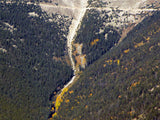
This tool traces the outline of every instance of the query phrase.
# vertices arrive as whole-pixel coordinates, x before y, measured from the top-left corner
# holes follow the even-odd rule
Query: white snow
[[[36,13],[34,12],[29,12],[29,14],[28,12],[29,16],[38,17],[40,16]]]
[[[70,82],[66,84],[62,90],[63,92],[63,89],[67,87],[72,84],[75,80],[77,76],[76,73],[77,71],[74,60],[73,59],[72,52],[73,48],[72,50],[72,44],[74,40],[75,35],[76,37],[77,31],[79,28],[81,24],[81,22],[85,14],[87,9],[86,10],[87,5],[87,1],[85,0],[81,0],[80,6],[81,4],[81,10],[80,8],[78,12],[79,14],[77,15],[77,19],[73,19],[73,20],[69,29],[69,33],[67,37],[67,41],[68,51],[69,56],[71,61],[72,67],[74,71],[74,75],[70,81]]]
[[[17,45],[11,45],[15,48],[18,48]]]
[[[8,29],[6,30],[9,30],[12,34],[14,30],[18,30],[15,28],[13,27],[15,26],[8,24],[10,23],[3,22],[6,26]]]
[[[0,52],[1,50],[4,54],[5,52],[6,54],[7,50],[3,48],[0,48]]]

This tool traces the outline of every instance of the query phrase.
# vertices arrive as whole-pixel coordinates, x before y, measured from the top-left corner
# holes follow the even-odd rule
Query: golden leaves
[[[65,99],[65,103],[69,103],[71,101],[67,99],[66,101]]]
[[[151,46],[149,49],[150,52],[154,46]]]
[[[117,61],[117,65],[120,65],[120,60],[118,59]]]
[[[53,106],[52,109],[49,111],[54,111],[55,110]]]
[[[122,98],[121,94],[120,96],[119,94],[118,98]]]
[[[124,53],[127,53],[131,50],[129,49],[125,50],[124,49]]]
[[[144,42],[143,41],[139,43],[135,43],[134,47],[137,48],[144,45]]]
[[[111,59],[107,60],[106,63],[108,63],[110,66],[112,64],[113,60]]]
[[[85,108],[86,110],[88,107],[88,105],[86,105]]]
[[[150,39],[150,37],[142,37],[147,41],[151,40]]]
[[[108,65],[112,65],[113,63],[117,63],[117,65],[120,65],[120,60],[118,59],[114,60],[110,59],[105,61]],[[106,67],[106,64],[104,64],[103,67]]]
[[[52,118],[55,118],[57,115],[57,113],[54,113],[52,116]]]
[[[99,40],[100,39],[96,39],[90,43],[91,46],[96,45]]]
[[[63,101],[63,96],[68,90],[68,88],[64,88],[61,93],[61,94],[58,95],[55,102],[55,107],[56,111],[59,109],[60,106]],[[55,113],[52,115],[57,116],[57,113],[55,112]],[[67,100],[67,102],[68,102],[68,101]]]
[[[140,81],[136,82],[135,82],[131,84],[130,89],[131,91],[133,87],[135,87],[140,84]]]
[[[72,90],[68,92],[70,93],[68,94],[71,94],[75,92]]]
[[[88,97],[91,97],[93,94],[91,92]]]

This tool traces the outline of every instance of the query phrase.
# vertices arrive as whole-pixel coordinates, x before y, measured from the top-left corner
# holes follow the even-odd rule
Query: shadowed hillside
[[[66,36],[68,31],[68,27],[70,23],[70,19],[63,17],[59,18],[58,15],[49,16],[41,10],[41,8],[32,4],[18,3],[0,3],[0,120],[43,120],[47,119],[50,109],[50,105],[52,97],[49,96],[56,90],[61,88],[72,76],[72,72],[71,68],[67,63],[68,58],[66,52]],[[65,28],[64,23],[66,26]]]

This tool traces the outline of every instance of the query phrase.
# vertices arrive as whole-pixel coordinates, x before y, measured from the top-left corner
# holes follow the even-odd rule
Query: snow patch
[[[19,48],[15,45],[11,45],[15,48]]]
[[[12,34],[14,30],[18,30],[15,28],[13,27],[15,26],[8,24],[10,23],[2,22],[6,25],[7,29],[5,30],[9,30]]]
[[[4,54],[5,52],[6,54],[7,50],[3,48],[0,48],[0,52],[1,50]]]
[[[28,15],[31,16],[35,17],[39,17],[39,15],[37,13],[33,12],[29,12]]]

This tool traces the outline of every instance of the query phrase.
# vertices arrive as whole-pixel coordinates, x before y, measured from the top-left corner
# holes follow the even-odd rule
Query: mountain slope
[[[155,0],[125,0],[122,2],[118,0],[53,0],[2,0],[0,3],[0,96],[0,119],[5,120],[32,120],[43,120],[49,118],[64,120],[73,119],[80,119],[84,120],[99,119],[105,120],[106,119],[159,119],[159,93],[160,85],[159,80],[160,76],[159,65],[159,48],[160,44],[159,39],[160,28],[159,12],[153,12],[159,9],[159,2]]]
[[[159,56],[160,48],[160,12],[155,12],[153,15],[148,17],[135,27],[119,45],[114,47],[99,59],[89,66],[81,75],[78,81],[70,88],[68,93],[65,95],[65,99],[58,111],[58,117],[54,119],[67,120],[73,119],[80,120],[91,120],[100,119],[98,120],[118,119],[122,120],[127,119],[156,119],[156,120],[160,119],[160,101],[159,103],[160,95],[159,93],[160,89],[160,54]]]
[[[28,4],[19,2],[7,3],[1,1],[0,4],[0,97],[0,120],[33,120],[40,119],[42,120],[47,119],[50,110],[52,97],[53,97],[53,92],[61,88],[72,76],[72,70],[70,64],[66,53],[67,43],[66,38],[68,30],[70,24],[70,20],[63,15],[60,19],[58,15],[54,14],[52,16],[48,16],[47,13],[43,12],[39,6],[32,4]]]

